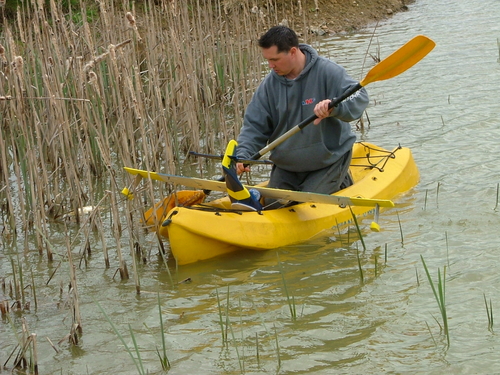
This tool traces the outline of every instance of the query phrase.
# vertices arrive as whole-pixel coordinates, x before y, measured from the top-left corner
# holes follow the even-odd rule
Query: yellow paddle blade
[[[372,68],[360,83],[363,87],[370,83],[390,79],[402,73],[412,67],[427,55],[435,46],[435,42],[423,35],[417,35],[400,48],[384,59]]]

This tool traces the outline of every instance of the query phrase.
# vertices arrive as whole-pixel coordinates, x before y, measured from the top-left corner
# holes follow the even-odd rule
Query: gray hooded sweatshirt
[[[343,67],[326,58],[319,56],[316,50],[305,44],[300,44],[300,49],[306,56],[306,64],[301,74],[292,81],[272,71],[266,76],[255,92],[247,108],[242,129],[237,140],[238,144],[237,154],[240,159],[249,159],[265,146],[308,117],[314,115],[313,109],[320,100],[337,98],[351,87],[358,83],[348,75]],[[363,88],[334,108],[330,117],[322,120],[318,126],[310,124],[271,151],[270,158],[278,168],[293,172],[310,172],[330,166],[351,149],[356,139],[349,122],[360,118],[368,103],[368,94]]]

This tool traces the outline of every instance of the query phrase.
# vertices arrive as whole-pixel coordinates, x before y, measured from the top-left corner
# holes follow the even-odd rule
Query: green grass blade
[[[130,356],[137,370],[140,375],[145,374],[143,370],[141,370],[141,367],[138,362],[134,356],[132,352],[126,343],[123,337],[119,332],[114,324],[101,306],[98,302],[94,300],[94,301],[97,305],[103,314],[115,333],[118,337],[124,346],[127,352]]]

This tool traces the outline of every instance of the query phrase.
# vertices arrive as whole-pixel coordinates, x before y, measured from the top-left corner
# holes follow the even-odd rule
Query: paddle
[[[362,88],[371,83],[392,78],[404,72],[416,64],[426,56],[435,46],[435,42],[423,35],[417,35],[400,48],[371,68],[363,80],[345,92],[342,96],[332,99],[329,105],[330,109],[337,105],[350,96]],[[272,150],[318,118],[316,115],[312,115],[301,122],[253,155],[249,160],[257,160],[268,152]],[[224,175],[217,180],[218,181],[224,181]],[[204,190],[204,193],[208,195],[211,190]]]
[[[231,207],[235,209],[250,211],[259,211],[263,208],[260,203],[240,181],[236,172],[235,163],[232,158],[235,154],[237,143],[235,140],[231,140],[228,144],[222,161],[222,167],[226,185],[226,189],[231,201]]]
[[[263,196],[275,199],[280,199],[301,202],[332,204],[344,206],[363,206],[374,207],[377,205],[380,207],[395,207],[392,201],[384,199],[376,199],[352,197],[316,193],[300,191],[283,190],[258,186],[243,186],[248,189],[255,189]],[[155,180],[177,185],[189,186],[193,188],[214,191],[227,192],[227,186],[224,182],[215,180],[173,175],[124,167],[125,171],[132,175],[136,175],[139,179],[143,178]],[[129,190],[127,187],[123,190]]]
[[[328,109],[330,109],[339,104],[344,100],[362,88],[371,83],[392,78],[402,73],[412,67],[426,56],[435,47],[435,42],[423,35],[418,35],[373,67],[367,74],[363,80],[345,92],[342,96],[332,99]],[[255,161],[298,132],[318,118],[315,114],[301,122],[253,155],[250,159]]]

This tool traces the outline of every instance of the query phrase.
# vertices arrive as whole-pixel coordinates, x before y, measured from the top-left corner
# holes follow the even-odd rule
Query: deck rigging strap
[[[354,164],[353,165],[351,161],[351,167],[360,167],[365,168],[376,169],[380,171],[380,172],[384,172],[384,168],[387,163],[389,159],[393,159],[396,157],[395,155],[398,150],[402,149],[402,145],[398,145],[398,147],[392,151],[389,151],[377,148],[372,147],[362,142],[358,143],[362,145],[369,151],[365,156],[357,157],[353,157],[352,160],[361,159],[366,159],[369,164]],[[371,150],[379,152],[384,154],[380,155],[371,156],[370,153]],[[373,159],[379,159],[376,161]],[[383,164],[380,166],[381,162]]]

